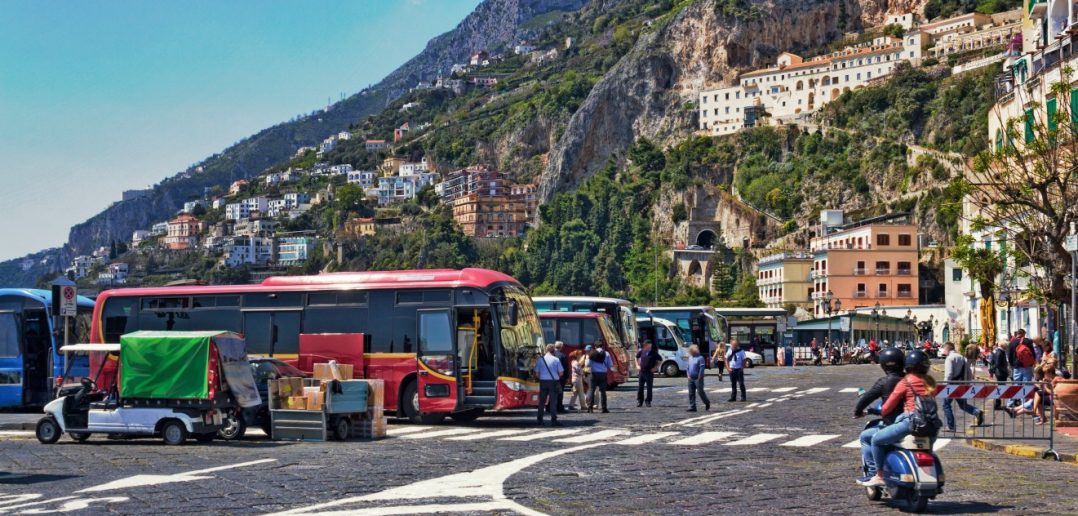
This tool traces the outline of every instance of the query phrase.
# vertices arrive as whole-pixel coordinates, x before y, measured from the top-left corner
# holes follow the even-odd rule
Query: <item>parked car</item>
[[[753,352],[749,351],[745,351],[745,367],[750,368],[756,367],[755,365],[764,363],[764,358],[760,354]]]

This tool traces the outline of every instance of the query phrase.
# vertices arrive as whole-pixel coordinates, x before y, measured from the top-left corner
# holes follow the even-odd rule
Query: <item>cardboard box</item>
[[[324,403],[325,392],[321,386],[317,386],[315,387],[304,387],[304,395],[307,399],[307,410],[321,410]]]
[[[302,396],[303,388],[303,378],[295,377],[277,379],[278,391],[279,397],[283,399],[295,396]]]
[[[373,407],[384,407],[384,399],[385,395],[384,380],[380,379],[369,379],[365,381],[368,383],[368,406]]]
[[[307,397],[300,395],[302,396],[292,396],[287,398],[287,404],[285,408],[295,410],[307,410]]]
[[[353,379],[353,375],[354,369],[352,364],[336,364],[339,374],[339,378],[335,377],[332,368],[329,363],[316,363],[313,367],[314,378],[323,381],[327,381],[336,379],[341,380],[348,380]]]

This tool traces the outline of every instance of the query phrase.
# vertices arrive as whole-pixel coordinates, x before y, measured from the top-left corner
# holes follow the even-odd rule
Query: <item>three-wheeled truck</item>
[[[78,384],[62,386],[57,398],[44,407],[46,415],[38,422],[36,435],[41,443],[54,444],[66,432],[76,441],[83,442],[95,433],[106,433],[113,437],[135,437],[160,436],[167,445],[183,444],[190,435],[202,442],[212,441],[222,424],[222,414],[237,404],[242,407],[259,406],[261,402],[247,359],[244,339],[238,335],[225,332],[157,332],[141,331],[122,336],[120,344],[80,344],[65,346],[60,351],[67,353],[89,353],[94,364],[91,369],[99,374],[112,369],[106,376],[114,379],[110,386],[102,390],[92,378],[81,378]],[[68,380],[69,372],[65,372],[63,380]]]

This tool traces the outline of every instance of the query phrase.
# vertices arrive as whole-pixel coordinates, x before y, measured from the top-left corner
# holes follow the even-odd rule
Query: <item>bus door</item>
[[[47,312],[43,309],[25,309],[22,315],[21,328],[23,348],[23,395],[24,403],[28,405],[42,405],[52,399],[52,392],[50,381],[53,375],[52,369],[54,353]]]
[[[0,408],[22,407],[23,403],[23,371],[22,348],[20,331],[21,323],[20,318],[16,312],[11,310],[0,311]]]
[[[296,358],[299,350],[299,342],[301,310],[247,310],[243,312],[244,318],[244,325],[243,329],[248,354]]]
[[[449,309],[417,310],[418,337],[419,341],[418,356],[420,367],[418,378],[419,410],[423,413],[440,413],[453,412],[457,407],[458,378],[456,361],[457,353],[454,345],[452,315]]]

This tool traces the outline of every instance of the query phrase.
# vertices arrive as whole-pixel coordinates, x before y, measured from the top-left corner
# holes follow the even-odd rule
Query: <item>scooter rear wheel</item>
[[[908,512],[921,513],[926,512],[929,501],[929,497],[919,494],[911,494],[907,501],[907,508]]]
[[[882,497],[883,492],[881,488],[877,487],[866,487],[866,496],[868,500],[873,501],[879,501]]]

